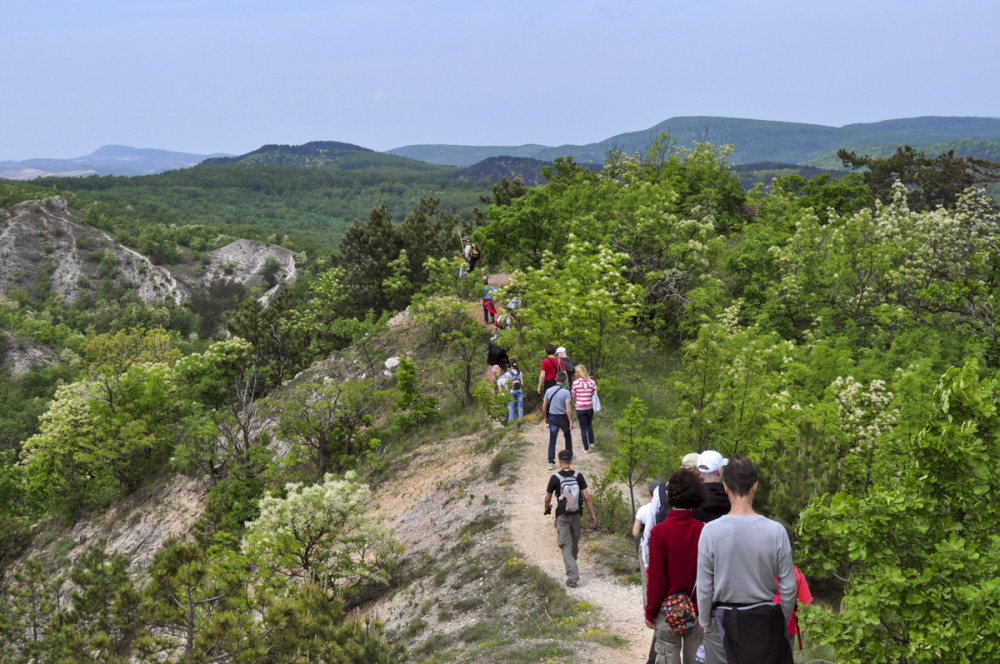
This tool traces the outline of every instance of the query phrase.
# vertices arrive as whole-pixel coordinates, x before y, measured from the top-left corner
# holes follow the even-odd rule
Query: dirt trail
[[[510,527],[514,545],[524,554],[526,561],[538,567],[554,578],[564,582],[565,570],[560,550],[557,546],[553,516],[543,516],[543,500],[547,483],[553,472],[547,469],[548,428],[538,423],[525,425],[525,439],[532,445],[522,455],[510,503],[511,514]],[[645,661],[653,634],[643,623],[642,592],[640,586],[625,586],[595,568],[593,558],[587,554],[587,541],[583,540],[579,557],[580,583],[577,588],[565,588],[571,596],[599,608],[609,630],[626,640],[629,645],[621,650],[603,649],[601,661],[629,663]],[[579,442],[579,430],[574,428],[574,449],[578,453],[573,468],[582,472],[589,483],[604,469],[603,458],[597,453],[585,454]],[[562,436],[556,450],[562,449]]]

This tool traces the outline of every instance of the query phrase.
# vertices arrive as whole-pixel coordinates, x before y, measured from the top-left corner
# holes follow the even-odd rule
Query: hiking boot
[[[549,470],[553,470],[554,468],[555,467],[553,462],[549,462],[548,464],[548,468]]]
[[[586,448],[584,451],[584,452],[589,454],[591,451],[591,449],[590,448]]]
[[[576,588],[578,585],[578,581],[570,579],[569,578],[566,582],[567,587]]]

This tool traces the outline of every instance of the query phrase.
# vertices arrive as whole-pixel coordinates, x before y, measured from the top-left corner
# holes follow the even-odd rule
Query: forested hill
[[[392,149],[389,153],[434,163],[467,166],[487,156],[509,155],[550,161],[559,156],[571,156],[578,162],[600,163],[612,148],[628,153],[637,152],[644,154],[660,134],[666,132],[685,146],[695,140],[734,145],[732,160],[736,165],[766,161],[802,164],[842,148],[855,149],[867,146],[888,146],[890,150],[901,144],[921,146],[963,139],[1000,138],[1000,119],[971,117],[924,117],[855,124],[837,127],[812,124],[707,116],[673,117],[647,129],[619,134],[598,142],[579,145],[569,144],[553,147],[529,145],[519,146],[482,146],[414,145]],[[963,155],[960,145],[956,152]]]
[[[241,156],[210,159],[195,167],[142,177],[40,178],[34,182],[42,187],[77,193],[93,199],[138,205],[174,217],[180,223],[298,236],[329,251],[337,247],[350,224],[365,217],[374,206],[384,205],[395,221],[400,221],[425,198],[433,197],[462,220],[471,221],[475,207],[483,205],[481,198],[498,180],[520,178],[530,184],[541,184],[541,168],[548,163],[536,160],[493,159],[467,169],[443,166],[378,152],[346,143],[323,141],[296,146],[267,145]]]

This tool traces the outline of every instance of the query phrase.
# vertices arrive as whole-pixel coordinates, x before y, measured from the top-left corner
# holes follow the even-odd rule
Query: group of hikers
[[[652,482],[648,488],[650,500],[637,511],[632,535],[640,539],[640,565],[646,626],[654,631],[647,664],[791,664],[796,640],[801,651],[801,632],[795,614],[795,605],[813,601],[806,579],[792,562],[791,529],[754,511],[753,502],[758,486],[757,466],[740,454],[728,460],[715,450],[688,453],[666,482]],[[577,562],[584,505],[588,511],[591,525],[596,525],[596,513],[584,474],[572,468],[574,458],[572,434],[574,420],[579,423],[584,453],[594,449],[593,415],[601,409],[597,387],[585,367],[570,360],[565,347],[548,344],[540,366],[537,390],[542,397],[543,424],[549,428],[548,469],[555,469],[558,434],[563,433],[564,447],[558,454],[559,470],[548,479],[544,501],[544,515],[552,513],[552,498],[556,496],[555,524],[569,587],[577,587],[581,579]],[[508,422],[523,418],[524,377],[516,362],[511,362],[494,333],[487,347],[487,359],[497,391],[509,393]],[[482,301],[485,324],[501,328],[488,279],[484,275]],[[475,244],[463,237],[464,253],[468,268],[462,276],[472,273],[481,254]],[[513,315],[518,303],[508,303]]]
[[[812,597],[806,579],[792,562],[790,529],[753,511],[753,500],[758,487],[758,468],[747,458],[738,454],[730,461],[714,450],[684,455],[681,465],[666,482],[649,484],[650,502],[638,509],[632,534],[640,539],[640,565],[644,594],[644,621],[654,633],[647,660],[648,664],[674,664],[702,662],[709,664],[791,664],[795,641],[802,650],[801,633],[794,611],[798,602],[811,603]],[[565,564],[568,586],[577,587],[579,580],[577,557],[584,503],[588,509],[590,522],[596,525],[596,514],[584,474],[572,469],[572,451],[559,452],[560,471],[549,479],[544,500],[545,514],[549,514],[552,496],[557,494],[556,529]]]

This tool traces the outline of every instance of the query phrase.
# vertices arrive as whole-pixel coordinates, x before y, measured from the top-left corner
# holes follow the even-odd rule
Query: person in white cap
[[[566,372],[568,377],[567,384],[567,389],[572,389],[572,385],[575,378],[575,362],[569,358],[565,347],[560,346],[556,350],[556,356],[559,362],[561,370]]]
[[[718,452],[714,450],[706,450],[698,456],[696,467],[699,472],[707,490],[708,498],[701,508],[693,510],[694,517],[702,522],[707,523],[729,513],[731,505],[722,481],[722,468],[728,464],[729,460],[725,458]]]

